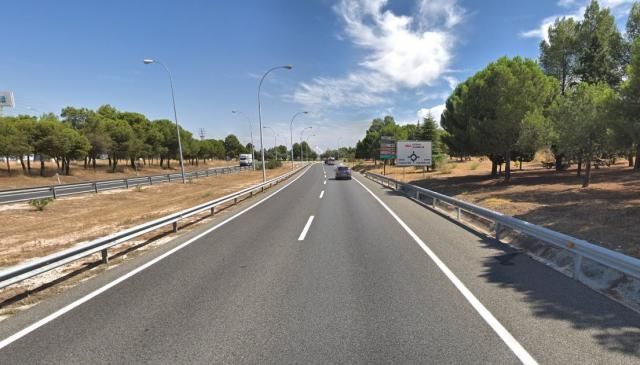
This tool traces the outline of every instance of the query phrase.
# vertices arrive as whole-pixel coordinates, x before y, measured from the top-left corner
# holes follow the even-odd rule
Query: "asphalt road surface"
[[[138,185],[148,185],[172,181],[180,181],[183,176],[179,173],[170,174],[136,177],[126,179],[98,181],[96,182],[97,186],[92,182],[72,184],[66,184],[55,186],[56,197],[95,192],[96,190],[100,191],[127,188]],[[53,191],[51,187],[46,186],[44,187],[38,187],[0,191],[0,204],[5,204],[49,197],[53,197]],[[241,170],[239,166],[212,168],[208,169],[208,175],[236,172]],[[196,172],[185,172],[185,178],[196,178]],[[197,171],[198,176],[202,177],[206,176],[206,170]]]
[[[186,240],[173,243],[160,254],[150,254],[143,269],[121,266],[81,285],[64,299],[54,298],[0,323],[0,364],[126,364],[137,363],[322,364],[337,363],[460,364],[640,364],[640,315],[520,253],[480,236],[355,173],[353,181],[334,181],[332,167],[314,165],[296,180],[256,206],[250,205],[267,196],[260,196],[215,221]]]

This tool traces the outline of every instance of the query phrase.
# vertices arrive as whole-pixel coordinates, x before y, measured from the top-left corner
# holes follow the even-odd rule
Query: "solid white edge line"
[[[326,191],[322,190],[319,196],[319,199],[322,199],[324,195],[325,192]]]
[[[386,210],[415,241],[438,267],[472,306],[484,320],[513,352],[523,364],[530,365],[539,364],[526,350],[492,314],[473,294],[464,284],[446,265],[421,239],[403,220],[377,196],[358,179],[353,179],[358,183]]]
[[[241,211],[212,227],[174,248],[144,264],[88,294],[30,325],[1,341],[0,342],[0,350],[21,338],[61,316],[131,277],[187,246],[247,212],[271,198],[306,174],[310,169],[308,168],[297,177],[270,195]]]
[[[310,216],[301,233],[299,237],[298,236],[298,241],[302,241],[304,240],[309,229],[314,219],[314,215]]]

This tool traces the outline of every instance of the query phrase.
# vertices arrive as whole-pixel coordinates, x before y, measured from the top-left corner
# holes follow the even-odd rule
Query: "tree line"
[[[170,161],[179,159],[178,140],[178,131],[174,122],[164,119],[151,121],[141,113],[120,111],[109,105],[103,105],[94,111],[86,108],[65,107],[59,117],[51,113],[36,117],[25,115],[0,117],[0,156],[6,157],[7,168],[10,172],[9,158],[14,158],[20,161],[23,171],[28,174],[32,173],[31,159],[27,156],[38,156],[40,167],[40,175],[45,176],[45,160],[53,159],[61,173],[68,175],[70,171],[70,162],[74,160],[84,160],[84,168],[96,168],[96,160],[103,156],[107,157],[110,170],[114,172],[121,162],[136,169],[140,160],[143,165],[158,165],[163,168],[171,168]],[[223,140],[211,139],[197,140],[190,132],[180,128],[180,136],[185,163],[197,164],[208,159],[234,158],[243,153],[250,153],[251,144],[243,146],[235,135],[230,134]],[[278,159],[285,159],[289,155],[285,146],[279,146]],[[275,149],[267,150],[267,156],[274,155]]]
[[[634,2],[629,15],[624,36],[617,28],[615,20],[609,9],[600,7],[597,1],[592,1],[586,9],[583,20],[577,21],[570,18],[558,18],[549,29],[549,38],[541,42],[539,62],[519,57],[499,59],[457,86],[446,102],[446,108],[441,117],[441,125],[445,131],[442,138],[451,155],[487,155],[492,161],[492,175],[497,175],[497,166],[505,162],[505,181],[511,179],[511,161],[528,160],[541,148],[550,148],[555,157],[556,170],[564,170],[569,162],[577,163],[579,176],[584,173],[583,186],[589,186],[593,162],[623,156],[635,170],[640,170],[640,5]]]
[[[443,161],[447,146],[443,144],[444,131],[438,128],[438,124],[432,115],[427,115],[422,121],[421,125],[415,124],[409,124],[403,125],[397,124],[392,116],[386,116],[383,118],[374,118],[363,139],[358,141],[354,153],[356,158],[379,160],[379,154],[381,137],[385,136],[390,137],[395,141],[406,140],[415,140],[432,141],[432,168],[436,168]]]

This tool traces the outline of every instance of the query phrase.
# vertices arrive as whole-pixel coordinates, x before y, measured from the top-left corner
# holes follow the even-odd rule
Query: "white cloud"
[[[355,70],[342,77],[318,77],[309,82],[300,84],[292,96],[293,100],[308,107],[317,106],[370,106],[386,102],[385,93],[396,91],[400,88],[415,88],[421,86],[435,84],[447,71],[452,58],[452,48],[456,41],[451,29],[460,22],[464,15],[464,10],[458,7],[455,0],[421,0],[418,4],[418,15],[414,17],[396,14],[385,8],[389,0],[343,0],[333,8],[344,22],[344,34],[356,46],[365,50],[365,56],[358,64]]]
[[[439,123],[441,115],[446,108],[446,104],[439,104],[441,105],[437,105],[430,108],[422,108],[418,110],[416,114],[419,119],[422,119],[427,116],[430,115]]]
[[[590,2],[590,0],[558,0],[557,5],[567,9],[571,9],[571,11],[567,13],[558,15],[550,16],[543,19],[539,27],[531,30],[521,32],[519,36],[526,38],[536,38],[548,40],[548,29],[554,22],[556,18],[572,18],[576,20],[582,20],[586,8]],[[601,8],[609,8],[614,16],[623,16],[627,14],[634,0],[600,0],[599,3]]]

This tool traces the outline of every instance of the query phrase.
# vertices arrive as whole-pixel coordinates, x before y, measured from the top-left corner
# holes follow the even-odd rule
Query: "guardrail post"
[[[97,184],[96,182],[93,183],[94,191],[96,193],[98,193]]]
[[[56,196],[55,185],[51,187],[52,194],[54,199],[58,198]]]
[[[196,179],[200,178],[199,177],[199,173],[197,170],[195,174]]]
[[[125,178],[124,180],[126,189],[128,189],[129,185],[128,187],[128,180]]]
[[[103,249],[102,251],[101,249],[101,262],[104,264],[108,264],[109,260],[108,254],[108,250],[107,249]]]
[[[416,200],[420,200],[420,194],[419,190],[416,190],[416,197],[415,195]]]
[[[210,176],[209,175],[209,169],[207,169],[206,172],[206,177]]]
[[[152,185],[152,181],[151,176],[148,177],[149,185]]]
[[[167,175],[168,181],[169,182],[171,182],[171,174],[169,174]]]
[[[437,203],[438,199],[434,198],[432,198],[432,207],[433,209],[437,209]]]
[[[211,216],[214,216],[215,214],[215,206],[211,207]]]
[[[237,204],[238,200],[238,199],[236,196],[234,199],[234,204]]]
[[[461,208],[457,207],[456,210],[456,217],[459,222],[461,219]]]
[[[177,222],[173,222],[172,227],[173,227],[173,231],[174,233],[178,231],[178,222],[176,221]]]
[[[583,257],[577,253],[573,256],[575,256],[574,262],[573,277],[576,280],[581,281],[581,269]]]
[[[501,231],[501,224],[498,222],[496,222],[495,225],[495,239],[498,241],[500,241]]]

